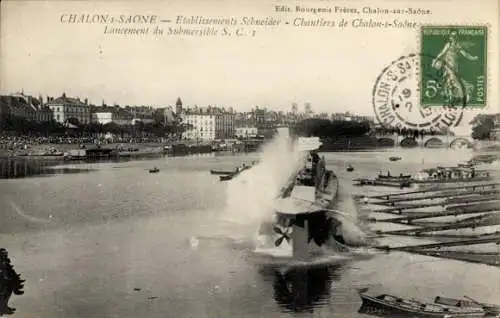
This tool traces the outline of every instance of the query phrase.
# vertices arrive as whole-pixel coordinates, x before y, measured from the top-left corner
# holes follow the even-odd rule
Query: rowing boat
[[[232,174],[236,172],[236,170],[231,171],[217,170],[210,170],[210,173],[213,175],[228,175]]]
[[[445,297],[437,296],[434,301],[437,304],[439,304],[464,308],[467,307],[478,308],[482,308],[485,312],[486,315],[491,316],[495,316],[500,315],[500,306],[496,305],[478,302],[473,300],[468,297],[466,297],[470,299],[457,299]]]
[[[444,306],[437,304],[427,303],[423,303],[413,299],[409,300],[387,294],[383,294],[376,296],[371,296],[366,293],[367,289],[366,288],[359,291],[359,294],[362,300],[362,305],[358,312],[360,313],[386,317],[418,317],[427,318],[438,317],[442,318],[461,317],[482,317],[485,315],[485,311],[481,308],[477,308],[469,307],[465,308]]]
[[[243,167],[238,169],[238,168],[234,171],[229,173],[229,174],[220,175],[219,177],[220,181],[228,181],[232,179],[238,175],[242,172],[249,169],[254,166],[243,166]]]
[[[234,176],[235,175],[221,175],[220,177],[219,175],[219,180],[222,181],[227,181],[231,180]]]

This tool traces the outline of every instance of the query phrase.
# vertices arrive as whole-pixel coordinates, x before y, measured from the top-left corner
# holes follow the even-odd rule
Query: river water
[[[263,215],[258,203],[269,184],[265,176],[256,177],[250,191],[238,190],[208,173],[210,169],[232,169],[242,163],[260,159],[258,154],[239,156],[203,156],[164,158],[154,160],[74,165],[93,171],[88,173],[66,174],[20,179],[0,180],[0,245],[8,249],[15,268],[27,279],[24,296],[13,296],[11,304],[18,309],[14,316],[51,318],[62,317],[173,317],[364,317],[357,312],[361,304],[356,288],[369,287],[374,290],[422,300],[431,300],[436,296],[460,297],[467,295],[485,302],[500,303],[500,268],[396,252],[334,265],[292,270],[285,274],[268,266],[255,263],[249,255],[257,221]],[[398,149],[397,154],[404,158],[396,163],[387,161],[396,151],[324,154],[329,168],[334,169],[340,179],[340,198],[337,209],[355,214],[351,194],[368,193],[366,188],[352,187],[351,178],[373,176],[377,171],[391,169],[392,173],[410,172],[438,165],[450,165],[470,159],[471,153],[465,150]],[[287,164],[286,157],[267,164],[277,168]],[[147,172],[155,165],[162,171],[154,175]],[[352,164],[357,169],[350,173],[345,170],[346,164]]]

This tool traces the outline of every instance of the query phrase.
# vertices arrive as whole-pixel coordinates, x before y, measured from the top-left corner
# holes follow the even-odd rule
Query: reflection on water
[[[93,171],[93,169],[58,166],[55,166],[61,162],[53,161],[39,160],[19,159],[4,159],[0,160],[0,179],[8,179],[23,178],[41,175],[41,176],[48,175],[59,174],[80,173]]]
[[[273,297],[276,302],[284,311],[301,312],[312,312],[329,299],[332,281],[340,279],[341,265],[322,264],[317,266],[307,267],[296,267],[285,270],[269,266],[265,266],[260,269],[260,272],[266,280],[272,281],[274,293]]]

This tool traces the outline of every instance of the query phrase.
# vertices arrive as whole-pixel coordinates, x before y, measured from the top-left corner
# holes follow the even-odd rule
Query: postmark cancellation
[[[377,79],[372,92],[372,105],[378,122],[382,125],[388,128],[402,128],[418,130],[435,130],[437,131],[457,126],[460,122],[463,116],[463,107],[456,107],[441,105],[441,107],[422,107],[419,95],[419,87],[421,82],[420,75],[421,74],[420,63],[422,59],[426,61],[431,58],[415,54],[411,54],[399,58],[383,69]],[[430,78],[438,82],[438,78],[424,76],[425,79]]]

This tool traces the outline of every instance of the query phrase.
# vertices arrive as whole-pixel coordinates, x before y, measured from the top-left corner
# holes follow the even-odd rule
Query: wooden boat
[[[389,173],[387,175],[379,174],[377,175],[376,179],[385,180],[403,181],[411,179],[413,177],[410,175],[404,175],[402,174],[394,176]]]
[[[393,156],[389,157],[389,160],[392,161],[398,161],[402,159],[402,157],[396,156]]]
[[[427,303],[423,303],[416,300],[408,300],[387,294],[383,294],[376,296],[371,296],[366,293],[367,289],[363,289],[358,292],[362,300],[362,305],[358,312],[361,313],[384,317],[410,317],[414,318],[419,317],[426,318],[439,317],[443,318],[460,317],[484,317],[485,311],[480,308],[471,308],[473,307],[464,308],[443,306],[438,304]]]
[[[419,184],[434,183],[464,183],[484,181],[489,181],[494,180],[488,171],[478,171],[473,168],[463,167],[438,167],[433,169],[427,169],[423,170],[416,174],[412,181]]]
[[[475,156],[467,162],[471,164],[476,164],[485,163],[490,164],[499,159],[500,157],[500,155],[496,154],[481,154]]]
[[[235,171],[231,172],[228,174],[220,175],[219,178],[220,181],[228,181],[232,179],[236,176],[240,174],[242,172],[251,168],[253,166],[248,166],[244,165],[240,168],[237,168]]]
[[[149,173],[158,173],[160,171],[157,167],[153,167],[155,168],[149,170]]]
[[[213,175],[228,175],[232,174],[236,172],[236,170],[231,171],[217,170],[210,170],[210,173]]]
[[[232,175],[223,175],[219,176],[220,181],[228,181],[230,180],[235,176],[231,174]]]
[[[352,180],[357,183],[353,185],[360,186],[369,185],[374,186],[378,186],[393,187],[400,188],[411,187],[412,185],[411,181],[410,179],[400,180],[396,180],[398,179],[392,180],[388,179],[388,180],[360,178]]]
[[[487,316],[496,316],[500,315],[500,306],[496,305],[478,302],[468,297],[468,299],[457,299],[437,296],[434,301],[435,303],[444,305],[464,308],[468,307],[477,308],[482,308]]]

